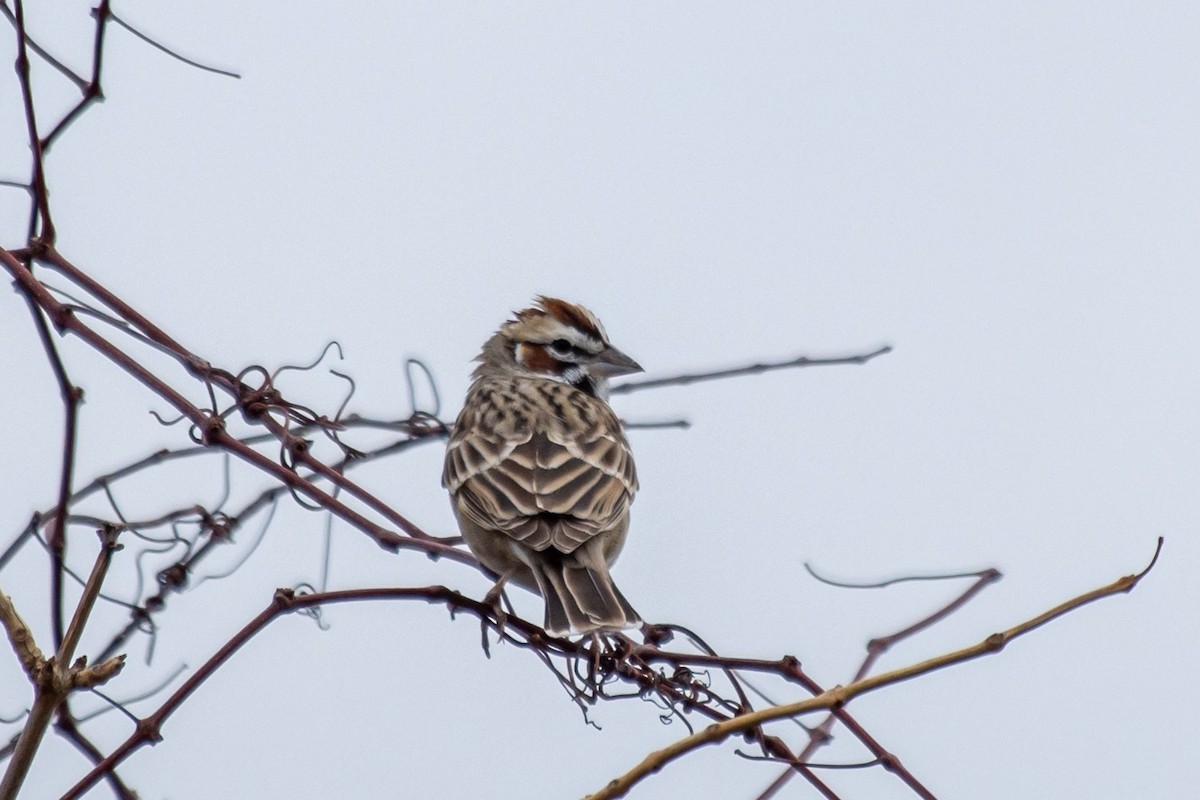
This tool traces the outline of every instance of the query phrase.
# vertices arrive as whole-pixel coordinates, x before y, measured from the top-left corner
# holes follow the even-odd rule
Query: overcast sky
[[[1078,611],[990,657],[862,698],[850,710],[940,798],[1184,797],[1194,790],[1200,503],[1200,226],[1200,8],[1192,3],[613,3],[609,4],[115,2],[113,7],[126,21],[197,60],[241,73],[238,81],[186,67],[113,26],[105,54],[105,96],[51,152],[48,169],[61,252],[204,357],[225,368],[307,362],[337,338],[358,388],[351,410],[393,419],[408,414],[403,359],[419,356],[434,370],[448,420],[456,414],[478,346],[513,311],[541,292],[589,305],[617,345],[656,375],[778,357],[843,355],[892,344],[896,351],[869,364],[792,371],[615,398],[627,421],[688,418],[691,429],[631,432],[642,487],[616,580],[644,617],[689,625],[725,655],[795,656],[825,685],[850,680],[868,639],[906,626],[951,598],[964,584],[910,584],[879,592],[842,591],[813,581],[803,562],[848,581],[996,567],[1006,576],[956,616],[882,658],[884,670],[963,646],[1145,565],[1162,534],[1163,560],[1137,591]],[[328,609],[325,631],[298,615],[278,621],[237,655],[166,724],[163,743],[130,757],[120,773],[144,798],[580,798],[687,731],[637,700],[595,707],[592,729],[534,656],[507,646],[481,653],[477,622],[422,604],[375,603]],[[148,666],[146,636],[129,645],[130,667],[106,692],[129,698],[203,659],[268,603],[273,587],[320,580],[324,518],[285,502],[242,570],[170,601]],[[0,415],[0,548],[56,495],[62,416],[55,385],[19,295],[0,296]],[[74,340],[62,345],[72,374],[87,392],[77,473],[80,483],[187,436],[152,420],[165,404]],[[337,522],[329,580],[332,588],[443,583],[481,597],[489,582],[464,568],[386,552]],[[780,768],[737,758],[731,745],[696,753],[638,786],[636,798],[756,797]],[[456,532],[440,482],[442,445],[433,442],[355,476],[432,534]],[[214,456],[113,488],[125,513],[139,518],[222,497],[222,460]],[[28,4],[33,34],[76,70],[90,64],[88,4]],[[30,546],[0,576],[43,642],[48,642],[45,557]],[[10,70],[0,83],[0,178],[24,180],[29,166],[18,92]],[[29,778],[28,797],[55,797],[87,770],[85,759],[51,732]],[[879,768],[822,774],[843,798],[911,798],[899,780]],[[287,376],[287,395],[332,414],[344,386],[323,372]],[[19,190],[0,189],[0,244],[21,246],[28,200]],[[18,715],[30,698],[12,657],[0,658],[0,718]],[[74,102],[73,87],[45,68],[34,73],[47,121]],[[128,736],[130,722],[113,713],[84,728],[106,749]],[[255,518],[207,573],[225,571],[248,551],[265,519]],[[842,729],[820,761],[858,762],[869,757]],[[125,617],[104,606],[83,648],[94,653]],[[271,482],[237,466],[231,509]],[[93,540],[78,529],[71,564],[87,572]],[[517,593],[518,611],[539,620],[540,601]],[[817,796],[797,779],[779,797]],[[11,64],[16,46],[4,33],[0,61]],[[163,694],[130,706],[148,715]],[[802,731],[775,728],[799,749]],[[801,696],[775,683],[776,700]]]

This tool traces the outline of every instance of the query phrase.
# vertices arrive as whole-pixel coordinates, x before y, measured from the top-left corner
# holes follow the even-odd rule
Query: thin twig
[[[793,655],[774,660],[721,656],[664,651],[654,647],[644,646],[635,648],[634,655],[648,663],[665,662],[677,667],[681,666],[719,667],[744,672],[758,672],[777,675],[801,686],[812,695],[820,695],[827,690],[805,673],[799,661]],[[831,713],[882,763],[921,798],[933,797],[924,786],[845,709],[833,709]],[[808,775],[794,765],[804,763],[798,757],[786,755],[786,747],[775,737],[765,737],[764,742],[769,750],[777,754],[784,753],[781,758],[807,779]]]
[[[758,728],[768,722],[789,718],[820,709],[841,708],[857,696],[950,666],[1000,652],[1007,644],[1063,615],[1103,598],[1131,591],[1157,562],[1164,541],[1160,538],[1153,557],[1148,565],[1138,573],[1121,577],[1112,583],[1070,599],[1045,612],[1002,632],[990,635],[977,644],[915,664],[863,679],[843,687],[835,687],[813,698],[740,715],[724,722],[714,724],[695,734],[679,740],[667,747],[651,753],[631,770],[616,778],[598,792],[587,796],[587,800],[609,800],[625,796],[631,788],[646,777],[659,771],[668,764],[701,747],[722,742],[729,738]]]
[[[206,65],[186,57],[158,42],[135,28],[113,13],[111,19],[139,39],[166,54],[188,65],[201,70],[237,79],[241,77],[238,73]]]
[[[270,415],[271,405],[263,401],[261,393],[227,371],[218,369],[185,348],[139,312],[76,267],[50,246],[40,256],[46,263],[84,288],[172,354],[180,363],[208,386],[217,385],[234,399],[247,419],[263,426],[279,439],[292,466],[303,465],[379,513],[399,527],[410,537],[437,547],[439,542],[373,494],[314,457],[309,451],[308,443]],[[388,549],[404,546],[402,538],[371,523],[322,491],[315,497],[311,481],[301,485],[288,468],[242,446],[226,432],[223,415],[202,411],[115,346],[79,320],[40,283],[24,276],[16,276],[23,290],[34,295],[38,303],[49,312],[56,324],[76,334],[184,413],[200,431],[204,444],[221,446],[283,479],[284,483],[307,495],[319,505],[333,503],[332,508]],[[12,255],[0,249],[0,257],[11,272]],[[348,511],[354,519],[345,516]]]
[[[867,676],[883,653],[899,642],[912,636],[944,619],[962,607],[989,585],[1000,579],[1001,574],[998,570],[990,569],[981,572],[934,576],[909,576],[873,584],[847,584],[828,581],[815,574],[806,563],[806,567],[816,578],[832,585],[856,588],[875,588],[911,580],[927,580],[950,579],[969,576],[977,578],[969,587],[941,608],[901,630],[889,635],[872,639],[867,645],[867,653],[851,682],[860,681]],[[923,798],[933,798],[932,793],[911,775],[895,755],[882,749],[860,727],[852,729],[879,760]],[[802,761],[808,762],[818,749],[830,741],[834,724],[841,716],[836,709],[830,712],[821,723],[809,731],[809,741],[799,757]],[[791,779],[791,770],[782,773],[756,800],[767,800]],[[857,725],[851,721],[848,726]]]
[[[66,536],[66,524],[69,500],[71,495],[77,437],[78,408],[83,396],[83,390],[71,383],[64,369],[56,369],[55,373],[59,380],[65,416],[63,449],[58,502],[54,514],[54,520],[48,540],[51,552],[52,601],[53,605],[52,621],[56,648],[63,642],[63,575],[65,570]]]
[[[32,154],[32,172],[33,202],[28,231],[28,239],[32,242],[35,236],[44,243],[54,243],[55,231],[49,208],[49,195],[45,177],[43,147],[39,136],[30,75],[30,65],[28,57],[28,39],[25,25],[23,0],[14,0],[14,23],[17,34],[17,52],[16,68],[24,109],[28,139]],[[37,221],[40,217],[41,229],[37,229]]]
[[[81,92],[85,90],[88,82],[38,44],[34,39],[27,34],[26,38],[28,49],[39,56],[49,65],[55,69],[75,85]],[[6,1],[0,3],[0,14],[7,18],[15,29],[17,22],[16,18]]]
[[[355,589],[298,595],[290,589],[278,589],[271,604],[233,636],[154,712],[138,722],[136,729],[130,736],[63,796],[63,800],[79,797],[93,785],[105,771],[114,767],[142,746],[161,740],[163,724],[183,702],[238,650],[275,619],[290,612],[334,603],[392,599],[413,600],[444,604],[453,611],[466,611],[496,627],[506,641],[531,650],[544,658],[553,655],[570,659],[590,661],[593,656],[586,643],[548,636],[539,626],[514,615],[508,615],[501,630],[494,618],[495,608],[490,604],[474,600],[443,586],[430,586],[416,588],[394,587],[378,589]],[[706,706],[695,704],[677,689],[659,681],[660,689],[686,708],[693,709],[720,721],[730,718]],[[779,740],[769,737],[763,742],[769,753],[812,775]],[[651,679],[650,674],[623,659],[613,667],[624,678],[643,685]],[[824,797],[836,800],[838,796],[815,775],[810,780]],[[605,660],[612,654],[600,654]]]
[[[65,702],[55,724],[56,730],[90,760],[93,765],[103,761],[103,754],[79,729],[74,718],[67,711],[68,706]],[[104,774],[114,794],[121,800],[138,800],[137,794],[131,790],[114,770],[110,770]]]
[[[286,466],[247,446],[226,431],[224,421],[220,416],[203,411],[145,367],[72,314],[6,250],[0,247],[0,261],[16,279],[22,290],[32,295],[59,328],[72,332],[183,413],[201,430],[205,444],[223,448],[306,495],[320,506],[336,513],[390,551],[406,548],[422,550],[435,557],[444,557],[474,565],[475,561],[468,553],[425,533],[373,495],[307,453],[307,444],[267,414],[262,414],[257,420],[284,441],[295,463],[308,467],[405,528],[409,536],[401,536],[373,522]],[[223,387],[235,378],[207,366],[208,375],[220,378]],[[206,363],[181,349],[181,358],[192,364]],[[237,390],[250,390],[237,381]]]
[[[55,342],[51,335],[43,310],[31,295],[24,293],[24,298],[56,382],[64,410],[64,426],[58,499],[55,507],[50,513],[53,523],[47,539],[51,557],[51,621],[55,648],[60,645],[63,637],[64,613],[63,601],[66,548],[66,520],[71,497],[77,438],[78,409],[83,398],[83,390],[72,382]],[[6,561],[12,551],[11,548],[2,558]]]
[[[74,653],[100,590],[117,546],[115,529],[101,530],[101,547],[91,573],[61,645],[52,659],[41,659],[27,671],[35,689],[34,702],[0,785],[0,800],[12,800],[19,792],[53,715],[73,689],[87,684],[97,685],[121,670],[123,656],[89,669],[84,658],[72,664]]]
[[[104,99],[101,84],[101,77],[106,27],[111,16],[110,0],[102,0],[93,11],[96,22],[93,45],[91,78],[80,87],[82,96],[75,106],[68,111],[42,140],[41,145],[44,152],[48,152],[58,138],[92,105]]]
[[[851,364],[861,365],[877,357],[891,352],[893,348],[889,346],[883,346],[872,352],[842,357],[826,358],[813,358],[802,356],[785,361],[760,363],[721,370],[696,373],[686,373],[681,375],[624,382],[614,386],[609,390],[612,395],[626,394],[647,389],[667,386],[686,385],[698,382],[756,374],[782,369]]]
[[[822,583],[833,587],[853,589],[871,589],[884,588],[907,582],[927,582],[951,580],[965,578],[979,578],[987,576],[989,582],[999,579],[1001,575],[998,571],[991,569],[980,571],[953,573],[938,573],[926,575],[906,575],[875,582],[862,582],[840,581],[826,577],[819,573],[808,561],[803,564],[805,569],[813,578]]]
[[[407,587],[334,591],[317,594],[298,595],[287,589],[277,590],[270,604],[231,638],[187,679],[155,712],[140,721],[135,731],[119,746],[62,796],[62,800],[80,797],[105,773],[142,746],[161,741],[163,724],[208,678],[243,646],[274,620],[295,610],[328,604],[368,600],[405,599],[442,603],[456,610],[467,611],[487,620],[494,612],[493,607],[441,586],[415,588]],[[546,639],[540,628],[518,617],[510,616],[505,621],[506,627],[531,637],[537,636],[547,649],[571,644],[565,640]]]

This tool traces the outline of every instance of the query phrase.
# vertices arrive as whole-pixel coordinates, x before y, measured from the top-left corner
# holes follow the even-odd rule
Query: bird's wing
[[[483,528],[499,530],[539,552],[550,547],[568,554],[596,534],[612,527],[627,510],[638,485],[631,452],[614,414],[602,423],[572,433],[559,426],[547,431],[502,432],[479,426],[457,428],[448,447],[443,478],[461,514]]]

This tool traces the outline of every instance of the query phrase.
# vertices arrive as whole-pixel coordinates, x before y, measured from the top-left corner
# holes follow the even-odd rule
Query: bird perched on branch
[[[638,486],[633,458],[619,420],[607,402],[607,378],[643,371],[633,359],[611,345],[599,320],[585,307],[542,295],[533,307],[517,312],[483,346],[464,405],[449,440],[442,477],[465,541],[480,562],[499,577],[489,596],[494,600],[507,580],[540,594],[545,600],[545,629],[555,635],[618,629],[639,625],[641,618],[612,582],[608,569],[621,551],[629,525],[629,508]]]

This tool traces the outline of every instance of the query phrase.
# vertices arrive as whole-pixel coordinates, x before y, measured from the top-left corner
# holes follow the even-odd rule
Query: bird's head
[[[516,312],[513,319],[506,322],[486,344],[478,359],[477,376],[497,373],[549,379],[565,383],[593,395],[604,396],[607,378],[643,371],[639,364],[611,344],[599,319],[585,307],[552,297],[538,296],[535,306]]]

